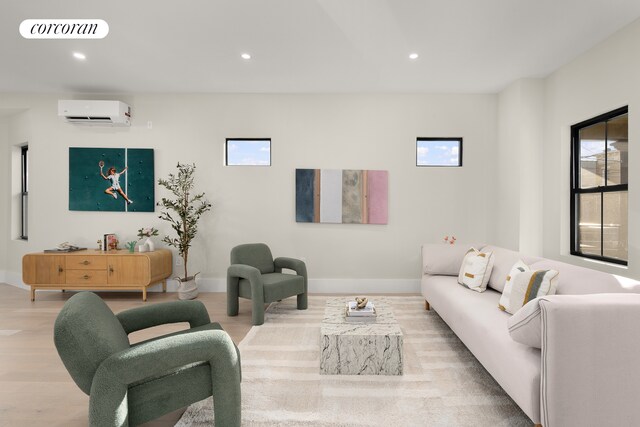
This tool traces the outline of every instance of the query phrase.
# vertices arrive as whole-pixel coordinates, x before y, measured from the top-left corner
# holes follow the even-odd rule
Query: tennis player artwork
[[[69,210],[84,211],[154,212],[155,207],[154,184],[154,154],[153,149],[98,148],[88,148],[70,147],[69,152]]]

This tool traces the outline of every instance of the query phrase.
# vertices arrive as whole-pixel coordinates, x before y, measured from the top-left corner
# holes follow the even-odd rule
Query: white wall
[[[23,118],[14,120],[9,146],[29,139],[31,166],[31,203],[29,243],[8,240],[7,270],[19,275],[21,255],[67,241],[93,247],[97,238],[105,232],[115,232],[123,242],[133,238],[138,228],[151,225],[169,231],[154,213],[69,212],[68,208],[68,147],[131,147],[155,149],[156,179],[173,171],[176,162],[196,162],[199,187],[214,204],[213,212],[201,224],[201,234],[192,248],[191,271],[201,271],[211,288],[222,289],[231,246],[244,242],[263,241],[270,245],[274,254],[306,258],[313,291],[360,290],[417,291],[420,274],[420,244],[439,241],[445,234],[455,234],[460,241],[488,241],[490,185],[470,186],[470,182],[495,182],[491,164],[496,149],[496,95],[126,95],[95,98],[121,99],[133,106],[133,126],[127,129],[78,127],[61,122],[56,116],[57,99],[73,97],[69,94],[38,96],[8,94],[0,98],[0,108],[30,108]],[[294,169],[300,168],[385,169],[389,171],[389,225],[361,225],[297,224],[295,220]],[[416,168],[415,145],[416,136],[460,136],[464,138],[464,168]],[[223,167],[223,145],[226,137],[272,137],[272,167]],[[11,234],[4,226],[3,236]]]
[[[540,79],[521,79],[511,84],[498,95],[498,132],[497,153],[495,165],[496,177],[496,186],[494,220],[490,221],[494,229],[492,234],[496,245],[534,255],[542,255],[543,201],[541,179],[543,167],[544,89],[544,81]]]
[[[640,56],[636,53],[640,44],[640,19],[560,69],[547,78],[545,84],[544,172],[543,177],[544,201],[544,256],[640,279],[640,199],[637,190],[640,186],[640,149],[638,145],[640,138]],[[570,208],[569,187],[570,165],[570,126],[625,105],[629,107],[629,269],[589,261],[569,255]]]
[[[9,198],[8,187],[8,181],[10,177],[10,169],[9,156],[4,154],[8,152],[8,130],[9,126],[5,117],[0,117],[0,148],[3,154],[0,158],[0,198],[3,202],[0,205],[0,223],[4,229],[9,220],[9,215],[10,203],[8,203]],[[4,232],[0,238],[0,281],[5,281],[6,257],[7,259],[6,251],[7,247]]]

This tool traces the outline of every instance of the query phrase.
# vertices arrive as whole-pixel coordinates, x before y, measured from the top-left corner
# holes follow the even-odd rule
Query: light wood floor
[[[28,291],[0,283],[0,427],[17,426],[87,426],[88,397],[76,386],[63,365],[55,349],[53,341],[53,325],[56,317],[65,302],[74,292],[36,292],[36,301],[31,303]],[[226,293],[201,293],[198,299],[205,304],[212,320],[220,323],[237,345],[251,328],[251,301],[240,299],[240,316],[230,318],[226,314]],[[114,312],[143,305],[140,292],[104,292],[99,294]],[[151,337],[181,329],[189,325],[185,324],[167,325],[131,334],[131,341],[135,342]],[[149,426],[174,426],[184,410],[179,410],[146,425]],[[150,293],[147,304],[178,299],[175,293],[155,293]]]

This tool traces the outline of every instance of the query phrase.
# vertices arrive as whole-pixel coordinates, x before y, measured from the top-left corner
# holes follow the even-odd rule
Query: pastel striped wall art
[[[384,224],[388,223],[388,172],[380,170],[346,170],[324,169],[296,169],[296,221],[310,223]]]

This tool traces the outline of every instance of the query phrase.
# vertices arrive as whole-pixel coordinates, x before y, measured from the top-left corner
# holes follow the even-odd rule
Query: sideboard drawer
[[[66,283],[73,285],[87,284],[96,285],[101,285],[105,286],[107,282],[107,270],[66,270]]]
[[[102,256],[68,256],[65,263],[67,270],[97,270],[106,269],[107,265],[107,261],[106,257]]]

